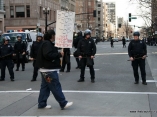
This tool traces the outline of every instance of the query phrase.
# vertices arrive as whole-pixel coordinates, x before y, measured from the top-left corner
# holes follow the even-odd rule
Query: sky
[[[127,19],[128,21],[129,13],[131,13],[133,15],[137,15],[137,8],[138,4],[133,4],[129,3],[129,0],[103,0],[103,2],[116,2],[116,11],[117,17],[124,17],[125,22]],[[136,19],[132,19],[132,21],[128,23],[131,25],[140,26],[138,27],[143,26],[144,26],[144,22],[143,19],[137,16],[134,16],[138,18]],[[139,28],[135,28],[135,32],[137,30],[139,30]]]

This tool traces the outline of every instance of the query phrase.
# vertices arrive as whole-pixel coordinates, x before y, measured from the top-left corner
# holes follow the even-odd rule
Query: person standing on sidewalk
[[[38,53],[38,51],[42,43],[43,35],[43,34],[39,32],[37,33],[37,37],[36,41],[34,41],[31,48],[31,52],[30,56],[31,58],[29,59],[33,61],[34,72],[33,70],[33,76],[31,81],[36,81],[37,75],[38,77],[38,72],[39,68],[35,66],[36,62],[36,58]]]
[[[58,47],[57,49],[54,45],[55,41],[55,34],[54,30],[49,30],[45,33],[44,38],[44,40],[39,49],[38,54],[36,60],[36,67],[40,68],[41,76],[42,76],[42,80],[39,97],[38,100],[38,107],[39,109],[46,108],[51,108],[51,105],[47,105],[47,100],[50,94],[50,90],[52,92],[55,98],[59,104],[61,108],[62,109],[66,108],[72,105],[73,103],[74,102],[70,102],[66,101],[65,97],[62,91],[61,85],[59,81],[59,78],[58,73],[61,67],[60,64],[60,57],[62,57],[64,56],[64,52],[58,52]]]
[[[91,39],[91,32],[88,28],[86,31],[85,29],[84,36],[84,40],[83,38],[80,42],[79,40],[78,48],[77,48],[80,60],[81,67],[81,71],[80,78],[78,81],[79,82],[84,82],[85,67],[87,66],[88,68],[89,66],[91,78],[91,82],[94,83],[95,81],[95,77],[94,64],[94,60],[93,60],[96,53],[96,46],[93,39]],[[86,64],[89,62],[90,65]]]
[[[12,59],[13,53],[13,49],[11,45],[9,43],[10,37],[9,36],[5,36],[4,38],[3,36],[3,43],[0,47],[0,53],[1,67],[1,77],[0,81],[4,81],[5,79],[5,70],[7,66],[9,72],[11,81],[14,81],[14,71],[13,73],[14,64]]]
[[[22,35],[21,34],[17,34],[17,39],[19,40],[15,43],[14,48],[15,54],[13,55],[16,55],[16,61],[17,59],[16,63],[17,61],[17,67],[16,71],[19,71],[20,63],[22,64],[22,71],[26,70],[25,69],[25,61],[26,49],[26,45],[22,40]]]
[[[141,71],[142,83],[143,85],[147,85],[146,81],[146,77],[145,64],[145,59],[147,55],[147,48],[145,43],[143,42],[145,41],[139,40],[140,33],[139,32],[135,32],[133,33],[134,39],[135,40],[132,40],[129,44],[128,48],[128,52],[130,59],[131,62],[132,60],[132,65],[135,79],[135,83],[133,84],[139,84],[139,79],[138,66],[139,66]]]

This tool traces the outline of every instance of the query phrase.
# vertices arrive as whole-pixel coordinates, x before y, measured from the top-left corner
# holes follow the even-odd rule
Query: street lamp
[[[47,15],[49,14],[50,8],[48,7],[49,8],[44,8],[43,6],[43,12],[45,15],[45,32],[47,32]]]

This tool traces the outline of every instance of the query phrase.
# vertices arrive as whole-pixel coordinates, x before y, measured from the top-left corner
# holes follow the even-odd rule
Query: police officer
[[[93,64],[89,66],[88,66],[90,70],[91,80],[92,83],[96,82],[95,81],[95,73],[93,65],[94,65],[94,61],[93,59],[96,53],[96,47],[93,39],[91,39],[91,32],[88,28],[84,33],[84,38],[81,40],[79,42],[77,50],[78,50],[79,58],[81,59],[80,61],[81,67],[81,71],[80,80],[79,78],[78,82],[84,82],[85,66],[86,68],[87,62],[88,60],[92,60]]]
[[[64,48],[63,50],[64,54],[62,62],[62,64],[60,72],[64,72],[65,67],[67,64],[67,71],[65,72],[70,72],[71,67],[70,56],[70,48]]]
[[[4,81],[5,79],[5,70],[6,66],[7,66],[10,76],[11,81],[14,81],[14,74],[13,70],[14,64],[12,59],[13,53],[13,49],[11,45],[9,43],[10,37],[9,36],[5,36],[4,38],[3,36],[3,43],[0,47],[0,52],[1,66],[1,77],[0,81]]]
[[[23,35],[19,34],[17,36],[18,41],[17,41],[14,46],[14,50],[16,57],[17,62],[16,60],[17,63],[17,67],[16,71],[19,71],[20,63],[22,64],[22,71],[26,70],[25,69],[25,61],[26,49],[26,45],[22,40],[22,36]]]
[[[76,39],[74,39],[73,44],[74,45],[75,49],[77,49],[77,47],[80,40],[82,40],[83,39],[82,31],[81,31],[77,33],[77,36]],[[80,61],[78,57],[75,58],[77,63],[77,66],[76,69],[79,69],[80,68]],[[76,50],[77,51],[77,50]]]
[[[139,83],[139,79],[138,66],[140,67],[142,80],[142,84],[147,85],[146,81],[146,77],[145,64],[145,60],[147,53],[147,48],[145,43],[143,42],[145,41],[139,40],[140,33],[139,32],[135,32],[133,33],[134,39],[135,40],[132,40],[129,44],[128,48],[128,52],[131,62],[132,60],[132,65],[135,79],[135,83],[133,84],[137,84]]]
[[[33,76],[31,81],[36,81],[36,79],[38,75],[38,70],[39,68],[35,66],[36,62],[36,58],[38,53],[38,49],[39,49],[42,43],[43,38],[43,34],[41,33],[37,33],[37,37],[36,41],[34,41],[31,48],[31,51],[30,58],[31,56],[30,60],[33,60],[33,68],[34,66]]]

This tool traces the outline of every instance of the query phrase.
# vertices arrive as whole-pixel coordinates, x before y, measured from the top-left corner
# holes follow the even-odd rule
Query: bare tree
[[[123,30],[125,33],[127,38],[131,35],[131,31],[133,31],[131,26],[129,25],[128,21],[124,21],[123,26],[122,25]]]

